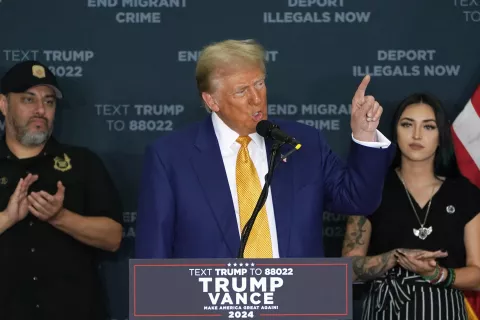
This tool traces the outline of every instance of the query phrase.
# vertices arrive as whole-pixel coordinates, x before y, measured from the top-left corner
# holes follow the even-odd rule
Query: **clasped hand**
[[[440,250],[436,251],[430,251],[415,249],[398,249],[394,251],[394,254],[398,264],[404,268],[419,275],[424,276],[431,276],[435,271],[437,267],[437,263],[436,259],[441,258],[447,257],[449,253]]]
[[[28,189],[34,182],[38,180],[38,175],[29,174],[24,179],[20,179],[13,194],[10,198],[7,207],[4,212],[12,224],[14,224],[25,218],[29,211],[38,218],[43,221],[49,221],[61,214],[63,207],[65,188],[61,182],[57,182],[57,192],[53,195],[43,191],[28,193]]]

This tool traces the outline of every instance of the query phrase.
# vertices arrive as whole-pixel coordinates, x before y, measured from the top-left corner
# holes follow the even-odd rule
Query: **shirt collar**
[[[11,154],[11,153],[6,143],[6,141],[5,134],[0,141],[0,158],[6,158],[10,156]]]
[[[62,155],[64,151],[61,144],[52,136],[48,139],[48,140],[42,152],[46,155],[56,156],[60,156]]]
[[[58,156],[62,154],[62,150],[61,145],[55,138],[51,137],[50,137],[44,147],[42,151],[39,155],[47,155]],[[15,157],[8,147],[6,143],[6,138],[4,134],[0,141],[0,159]]]
[[[217,137],[219,144],[222,155],[223,153],[231,151],[232,144],[235,144],[239,134],[226,125],[215,112],[212,112],[212,121],[215,133]],[[255,133],[249,134],[249,136],[255,144],[257,148],[261,150],[265,150],[264,138],[257,133],[253,132]]]

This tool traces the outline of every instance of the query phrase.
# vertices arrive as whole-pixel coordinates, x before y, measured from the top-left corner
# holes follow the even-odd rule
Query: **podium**
[[[351,258],[320,258],[238,259],[231,259],[159,259],[149,260],[133,259],[129,261],[130,292],[129,301],[129,320],[166,319],[322,319],[352,319],[352,276]]]

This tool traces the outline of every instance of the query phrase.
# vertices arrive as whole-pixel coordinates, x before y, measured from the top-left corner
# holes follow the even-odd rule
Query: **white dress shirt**
[[[236,187],[236,161],[238,153],[240,149],[240,145],[236,140],[240,135],[234,131],[225,124],[218,116],[215,112],[212,112],[212,120],[214,129],[219,145],[230,189],[235,211],[239,234],[241,236],[238,197]],[[249,154],[256,168],[262,189],[265,183],[265,176],[268,171],[268,160],[264,138],[257,133],[253,133],[248,136],[252,139],[248,146]],[[271,236],[273,258],[279,258],[278,242],[273,203],[271,195],[271,189],[269,189],[268,197],[265,204]],[[377,130],[377,142],[367,142],[359,141],[352,137],[354,141],[360,144],[371,147],[384,148],[390,146],[390,141],[382,134]]]

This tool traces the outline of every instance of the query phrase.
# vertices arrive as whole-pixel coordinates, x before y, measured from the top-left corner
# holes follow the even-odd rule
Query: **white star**
[[[230,267],[231,265],[231,263],[228,263],[227,266]]]
[[[251,266],[254,266],[256,264],[252,263],[251,262]]]
[[[234,262],[233,266],[237,266],[236,262],[235,264]]]
[[[243,265],[243,263],[240,263],[239,266],[242,267]]]
[[[248,267],[250,265],[247,263],[245,263],[245,266]]]

